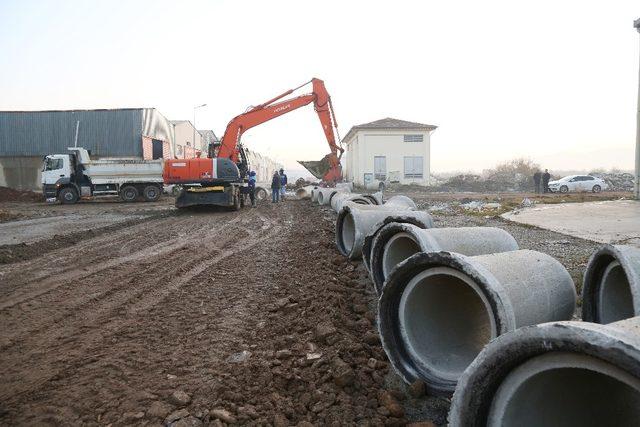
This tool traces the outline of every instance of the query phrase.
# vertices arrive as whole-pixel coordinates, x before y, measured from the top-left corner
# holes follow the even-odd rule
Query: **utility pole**
[[[207,106],[206,102],[205,104],[199,105],[200,106],[195,106],[193,110],[193,144],[194,154],[195,156],[196,144],[195,138],[196,136],[196,110],[199,108]]]
[[[640,200],[640,64],[639,67],[638,97],[637,112],[637,118],[636,139],[635,162],[635,182],[634,195],[637,200]],[[634,26],[640,34],[640,19],[634,20]]]

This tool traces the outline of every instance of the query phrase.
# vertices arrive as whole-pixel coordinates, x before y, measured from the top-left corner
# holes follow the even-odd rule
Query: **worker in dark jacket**
[[[248,185],[249,191],[249,195],[251,202],[252,207],[256,207],[255,194],[256,176],[256,172],[254,171],[250,171],[249,174]]]
[[[281,180],[278,171],[275,171],[272,177],[271,190],[272,188],[272,203],[277,203],[279,200],[279,195],[281,184]]]
[[[542,174],[543,190],[544,193],[548,193],[549,191],[549,186],[548,186],[550,179],[551,176],[547,169],[545,169],[545,171],[543,175]]]
[[[541,185],[542,173],[538,170],[537,169],[533,176],[534,185],[535,189],[535,193],[541,193]]]
[[[281,185],[280,192],[280,196],[281,202],[285,200],[286,189],[286,185],[288,181],[287,175],[285,174],[283,169],[281,168],[279,172],[280,172],[280,179]]]

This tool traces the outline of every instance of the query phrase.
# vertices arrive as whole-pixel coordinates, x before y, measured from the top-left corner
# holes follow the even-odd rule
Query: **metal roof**
[[[344,138],[343,141],[349,140],[359,130],[402,130],[425,131],[434,131],[438,126],[426,124],[396,119],[388,117],[368,123],[357,125],[352,127]]]
[[[79,119],[78,145],[90,149],[93,156],[142,156],[142,145],[141,141],[143,121],[143,108],[125,108],[123,109],[73,110],[23,111],[0,111],[0,156],[40,156],[53,153],[65,153],[68,147],[73,145],[77,122]]]

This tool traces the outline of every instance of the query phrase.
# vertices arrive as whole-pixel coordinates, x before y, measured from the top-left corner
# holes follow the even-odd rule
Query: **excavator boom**
[[[343,150],[336,141],[334,131],[337,126],[330,98],[322,80],[314,78],[312,80],[294,89],[289,90],[260,105],[251,108],[246,112],[235,117],[228,123],[217,153],[210,153],[210,157],[228,158],[239,164],[243,162],[240,150],[240,141],[242,134],[253,127],[312,103],[321,123],[324,133],[330,148],[330,152],[321,162],[313,162],[316,166],[310,171],[315,176],[328,182],[335,182],[341,180],[341,173],[340,160]],[[312,83],[312,93],[281,101],[282,99],[308,83]]]

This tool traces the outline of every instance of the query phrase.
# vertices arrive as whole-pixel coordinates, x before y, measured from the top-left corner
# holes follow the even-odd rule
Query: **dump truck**
[[[79,147],[68,147],[69,153],[65,154],[51,154],[44,157],[41,182],[43,186],[43,194],[48,201],[57,200],[63,204],[72,204],[83,198],[106,196],[119,196],[124,202],[132,202],[140,200],[149,201],[155,201],[159,199],[163,190],[163,160],[111,159],[91,159],[89,150]]]

